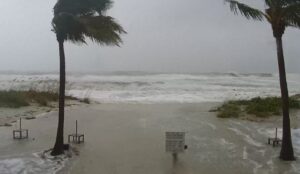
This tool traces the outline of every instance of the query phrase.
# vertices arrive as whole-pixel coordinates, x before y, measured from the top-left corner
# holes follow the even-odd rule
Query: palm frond
[[[111,7],[112,3],[112,1],[110,0],[58,0],[58,1],[54,7],[54,14],[56,15],[60,13],[69,13],[75,15],[93,15],[97,12],[99,14],[101,14]]]
[[[89,0],[91,5],[92,5],[93,8],[94,6],[95,12],[96,10],[98,14],[101,15],[110,8],[111,8],[113,3],[112,2],[111,0]]]
[[[296,18],[291,18],[286,20],[286,25],[291,27],[300,28],[300,19],[298,18],[294,19]]]
[[[75,43],[86,43],[84,38],[85,28],[83,24],[79,22],[77,18],[70,14],[66,13],[62,13],[60,14],[55,16],[52,21],[53,30],[56,34],[59,41],[61,40],[65,41],[69,40]]]
[[[273,0],[271,1],[275,1],[277,5],[278,6],[282,8],[290,5],[296,4],[300,2],[300,0]]]
[[[293,27],[300,28],[300,14],[299,12],[291,13],[293,12],[290,12],[286,13],[284,17],[283,18],[283,19],[285,22],[287,26],[291,26]]]
[[[294,3],[282,8],[283,10],[284,15],[297,14],[299,15],[300,13],[300,2],[296,3]]]
[[[295,27],[300,28],[300,0],[298,3],[294,2],[291,4],[283,8],[282,7],[283,13],[282,20],[284,20],[287,26],[291,26]]]
[[[273,0],[265,0],[265,3],[267,6],[272,8],[276,6],[275,1]]]
[[[247,5],[234,0],[225,0],[225,2],[229,3],[231,11],[232,11],[236,14],[240,13],[248,19],[250,19],[262,21],[264,19],[265,15],[263,12],[258,9],[253,8]]]
[[[100,44],[107,45],[114,45],[119,46],[119,44],[123,42],[120,36],[121,34],[126,33],[125,31],[112,17],[99,15],[101,16],[88,16],[80,17],[79,20],[85,27],[85,31],[84,35],[91,39],[93,41]]]
[[[104,15],[107,9],[111,7],[111,0],[58,0],[58,1],[54,8],[54,18],[52,22],[53,30],[57,34],[57,39],[65,41],[69,40],[75,43],[86,43],[85,40],[86,38],[90,38],[91,40],[100,44],[111,45],[119,45],[122,41],[120,35],[126,33],[122,27],[110,17]]]

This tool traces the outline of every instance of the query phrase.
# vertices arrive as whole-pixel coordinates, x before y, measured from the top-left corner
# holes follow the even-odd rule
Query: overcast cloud
[[[231,13],[228,6],[221,0],[115,0],[113,8],[109,10],[108,14],[115,18],[124,27],[128,34],[123,36],[124,44],[119,47],[104,47],[91,43],[80,46],[70,43],[66,43],[67,71],[83,72],[100,71],[148,71],[173,72],[277,72],[276,47],[269,24],[265,22],[248,21],[244,18]],[[58,47],[55,36],[51,29],[52,9],[57,0],[1,0],[0,9],[0,71],[10,70],[17,71],[58,71],[59,66]],[[300,61],[299,56],[300,30],[288,29],[284,37],[284,44],[287,72],[300,72],[299,67]],[[263,0],[243,0],[252,5],[263,8]]]

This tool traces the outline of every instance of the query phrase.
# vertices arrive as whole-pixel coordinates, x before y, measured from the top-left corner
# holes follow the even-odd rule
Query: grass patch
[[[218,113],[217,116],[221,118],[229,118],[233,117],[235,118],[239,117],[241,112],[241,108],[237,105],[235,105],[230,103],[227,103],[223,104],[218,110],[217,108]]]
[[[224,103],[221,107],[217,108],[217,112],[218,112],[217,116],[221,118],[236,118],[245,115],[253,115],[257,117],[268,117],[274,115],[279,115],[281,114],[282,102],[280,97],[269,97],[265,98],[257,97],[249,100],[245,100],[229,101]],[[298,97],[293,96],[289,98],[289,105],[290,109],[300,109],[300,102]]]
[[[47,92],[30,90],[28,91],[17,91],[11,90],[9,91],[0,91],[0,107],[18,108],[21,107],[28,106],[32,103],[36,103],[42,106],[48,106],[50,102],[53,102],[58,101],[58,93],[54,92]],[[65,99],[74,100],[76,100],[76,98],[70,96],[66,96]]]
[[[24,106],[28,106],[29,104],[29,103],[26,99],[26,95],[25,97],[24,93],[16,91],[0,91],[0,107],[5,107],[16,108]]]

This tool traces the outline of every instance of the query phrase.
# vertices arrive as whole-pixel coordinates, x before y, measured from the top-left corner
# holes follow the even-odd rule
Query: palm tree
[[[280,154],[280,158],[283,160],[290,161],[295,160],[292,143],[290,126],[289,109],[289,100],[288,89],[286,79],[285,63],[284,58],[282,42],[282,37],[287,27],[293,27],[300,28],[300,0],[265,0],[265,5],[266,7],[265,12],[234,0],[225,0],[225,2],[229,3],[231,11],[237,14],[239,13],[248,19],[251,19],[261,21],[265,19],[271,24],[273,32],[273,36],[275,37],[277,46],[277,52],[279,72],[280,83],[282,103],[283,121],[282,147]]]
[[[123,43],[120,37],[120,34],[126,33],[122,27],[117,23],[115,22],[113,18],[104,14],[106,10],[110,8],[112,3],[110,0],[59,0],[54,7],[54,17],[52,21],[53,30],[56,35],[57,40],[59,45],[60,67],[60,77],[59,100],[59,115],[57,132],[56,141],[53,149],[50,155],[59,155],[63,153],[64,137],[64,116],[65,94],[65,66],[64,41],[70,41],[74,43],[86,43],[86,37],[93,41],[102,45],[114,45],[119,46],[119,43]]]

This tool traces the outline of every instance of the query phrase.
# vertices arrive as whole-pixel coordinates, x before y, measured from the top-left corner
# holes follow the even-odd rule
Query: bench
[[[281,139],[277,137],[277,127],[275,130],[275,138],[268,138],[268,144],[271,144],[271,141],[274,148],[277,144],[278,146],[280,142],[281,144],[282,140]]]
[[[276,145],[280,145],[278,144],[282,142],[282,140],[278,138],[268,138],[268,144],[270,144],[272,142],[274,148]]]
[[[79,143],[84,142],[84,134],[79,134],[78,131],[78,123],[76,119],[76,129],[74,134],[69,134],[68,137],[68,142],[70,143],[72,139],[73,144],[74,143],[81,144]]]
[[[13,130],[13,139],[28,139],[28,129],[22,129],[22,122],[20,117],[19,125],[19,129],[15,130]]]

